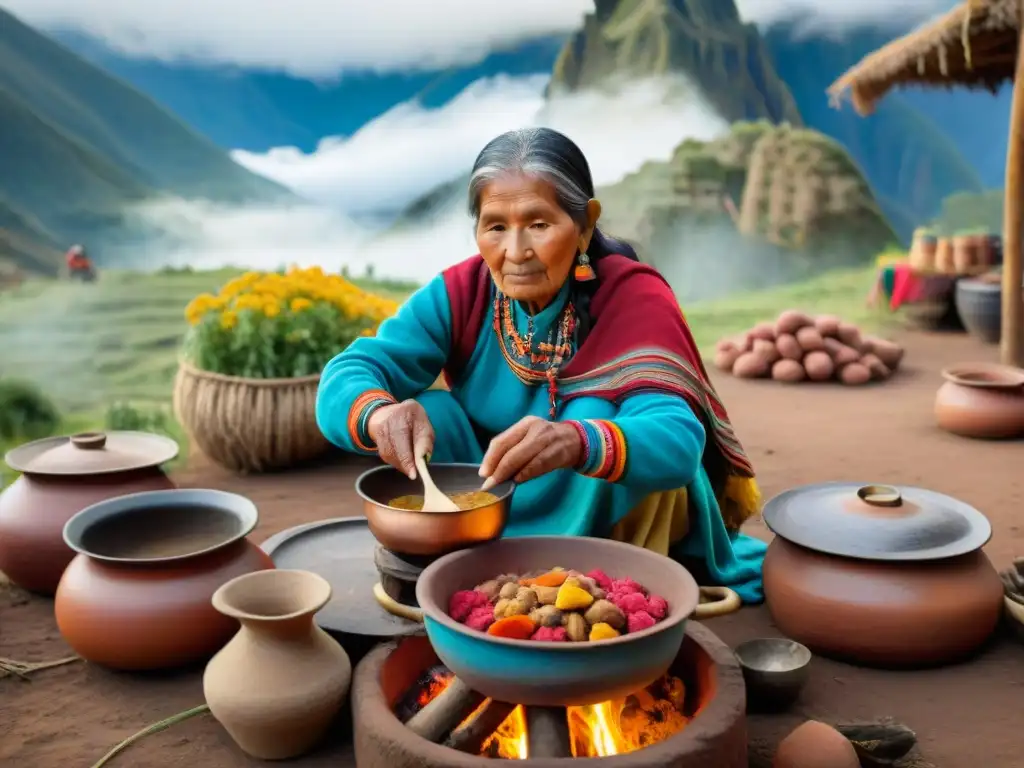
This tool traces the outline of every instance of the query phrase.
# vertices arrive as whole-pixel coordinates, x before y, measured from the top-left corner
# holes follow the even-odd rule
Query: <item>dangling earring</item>
[[[589,257],[585,252],[581,251],[578,257],[574,272],[574,277],[577,282],[588,282],[596,279],[596,275],[590,263]]]

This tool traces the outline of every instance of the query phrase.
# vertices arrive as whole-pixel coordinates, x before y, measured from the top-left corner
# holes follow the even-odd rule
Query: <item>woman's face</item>
[[[476,236],[479,249],[497,286],[509,298],[526,303],[536,310],[543,308],[558,294],[573,268],[577,254],[586,250],[600,214],[600,203],[592,199],[588,206],[588,226],[582,230],[559,205],[552,185],[538,177],[511,173],[492,182],[482,190]]]

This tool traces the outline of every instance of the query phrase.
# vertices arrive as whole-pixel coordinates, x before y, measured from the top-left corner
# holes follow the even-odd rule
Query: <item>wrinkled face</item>
[[[588,246],[600,212],[600,204],[593,199],[588,207],[588,225],[583,229],[559,206],[553,186],[545,180],[529,175],[511,174],[489,183],[481,193],[479,218],[476,235],[478,246],[498,288],[511,299],[527,303],[534,311],[544,307],[558,294],[574,266],[577,254]]]

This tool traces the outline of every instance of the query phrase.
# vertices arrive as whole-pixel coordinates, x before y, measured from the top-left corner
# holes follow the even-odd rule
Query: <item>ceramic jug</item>
[[[330,600],[331,586],[317,574],[294,570],[271,570],[239,576],[223,585],[212,597],[215,609],[241,622],[241,629],[207,665],[203,680],[205,698],[212,713],[243,751],[258,759],[275,760],[294,758],[310,750],[326,735],[346,697],[351,679],[351,663],[344,649],[314,622],[314,615]]]

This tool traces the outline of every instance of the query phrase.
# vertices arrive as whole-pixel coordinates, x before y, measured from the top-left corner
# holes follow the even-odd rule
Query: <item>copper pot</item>
[[[109,433],[85,433],[64,437],[48,438],[23,445],[8,452],[4,461],[21,476],[0,494],[0,571],[25,590],[53,596],[64,570],[75,554],[63,541],[64,525],[77,513],[92,504],[124,494],[169,489],[176,487],[159,466],[177,457],[178,445],[168,438],[142,432],[113,432]]]
[[[1007,439],[1024,436],[1024,370],[1001,365],[976,363],[950,367],[941,372],[946,382],[937,391],[935,402],[935,416],[940,428],[960,436],[983,439]]]
[[[777,534],[765,557],[763,572],[766,601],[780,631],[817,652],[870,666],[927,666],[948,663],[973,653],[995,630],[1002,610],[1002,585],[997,573],[981,549],[991,535],[991,526],[981,513],[958,500],[919,488],[827,483],[788,490],[765,505],[764,522]]]
[[[423,485],[419,480],[413,481],[389,465],[366,470],[356,481],[355,490],[363,500],[364,513],[372,533],[379,543],[394,553],[421,556],[436,556],[499,539],[507,524],[515,484],[511,482],[502,483],[491,490],[498,501],[476,508],[457,512],[415,511],[399,509],[389,506],[390,501],[404,495],[423,495]],[[430,464],[431,475],[440,490],[447,494],[478,490],[481,484],[479,465],[451,463]]]
[[[227,642],[239,627],[235,621],[214,609],[211,597],[223,584],[240,575],[274,567],[268,555],[245,539],[259,521],[256,506],[242,496],[215,490],[183,489],[126,495],[88,507],[68,521],[63,535],[69,547],[79,553],[65,570],[55,595],[55,614],[58,627],[66,642],[85,660],[120,670],[149,670],[179,667],[209,658]]]

